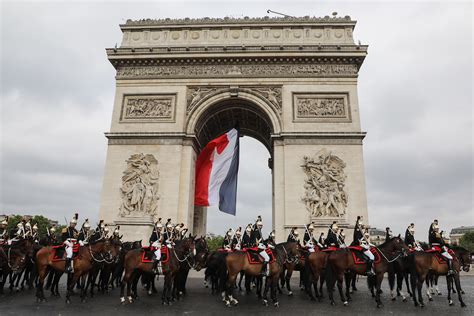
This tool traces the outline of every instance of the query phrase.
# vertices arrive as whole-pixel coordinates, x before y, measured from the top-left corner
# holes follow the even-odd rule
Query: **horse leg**
[[[351,281],[353,276],[353,272],[348,272],[344,274],[345,278],[345,282],[346,292],[345,292],[347,299],[347,301],[351,301],[350,284]]]
[[[451,294],[453,289],[452,276],[448,276],[447,274],[446,278],[448,293],[447,300],[448,298],[448,303],[450,306],[453,305],[453,302],[451,298]]]
[[[466,307],[466,305],[463,300],[462,297],[462,293],[461,286],[460,282],[459,273],[457,273],[453,275],[450,277],[454,279],[454,281],[458,296],[458,299],[461,305],[461,307]]]
[[[389,264],[388,279],[389,283],[391,300],[394,301],[396,300],[396,295],[394,294],[395,282],[395,271],[394,273],[392,264]]]
[[[439,290],[438,283],[439,275],[436,275],[434,280],[435,288],[436,289],[434,289],[437,295],[442,295],[441,291]],[[453,293],[456,293],[454,287],[451,289],[453,289]]]
[[[383,280],[384,274],[385,273],[380,273],[376,275],[376,281],[375,285],[376,291],[376,299],[377,307],[379,308],[383,306],[380,296],[381,292],[381,284]]]
[[[237,300],[233,298],[233,293],[236,280],[237,274],[232,273],[229,271],[227,280],[226,285],[226,293],[224,301],[225,301],[226,306],[230,307],[233,303],[234,301],[238,303],[238,301]],[[247,280],[247,275],[246,277],[246,282]]]
[[[89,274],[88,274],[80,277],[79,281],[81,284],[81,302],[84,303],[86,302],[87,293],[86,280],[90,279],[89,278]]]
[[[426,274],[426,273],[419,276],[418,277],[417,287],[418,293],[418,299],[421,307],[425,307],[423,299],[422,292],[423,283],[425,282]]]
[[[59,281],[62,275],[62,272],[52,270],[51,272],[54,276],[52,283],[51,289],[52,295],[54,295],[56,297],[60,297],[59,290]]]
[[[290,282],[293,271],[293,269],[288,269],[285,278],[286,288],[288,292],[288,296],[292,296],[293,294],[292,290],[291,289]]]
[[[402,297],[402,301],[405,302],[407,301],[407,299],[402,290],[404,277],[405,277],[404,273],[400,272],[398,273],[397,274],[397,295],[401,296]]]
[[[123,305],[125,302],[124,292],[125,290],[125,285],[127,284],[130,277],[130,272],[126,270],[125,269],[125,274],[121,283],[120,288],[120,301]]]
[[[338,276],[337,281],[337,285],[341,300],[343,302],[344,306],[346,306],[348,305],[348,301],[346,299],[343,291],[343,287],[344,273],[340,273]]]
[[[46,276],[48,267],[47,265],[43,265],[38,268],[39,279],[38,277],[37,291],[36,292],[37,302],[40,302],[45,300],[43,288],[44,280]],[[2,279],[4,279],[0,289],[3,290],[3,285],[5,281],[5,278]],[[53,272],[52,268],[51,270],[51,274]]]

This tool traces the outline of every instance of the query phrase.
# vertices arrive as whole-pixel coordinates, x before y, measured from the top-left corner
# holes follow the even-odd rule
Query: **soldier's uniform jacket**
[[[252,239],[252,234],[245,231],[242,238],[242,248],[248,248],[252,247],[251,243]]]
[[[91,232],[89,231],[84,230],[86,229],[81,229],[81,230],[77,238],[79,242],[80,241],[86,241],[90,238],[91,234]]]
[[[169,232],[167,229],[163,234],[163,240],[166,241],[172,241],[174,236],[173,237],[173,232]]]
[[[235,249],[236,247],[240,242],[239,238],[236,237],[238,236],[234,236],[232,240],[231,247],[231,249]]]
[[[393,237],[392,234],[391,230],[386,230],[385,242],[386,241],[387,241],[391,239]]]
[[[258,246],[258,243],[263,241],[262,235],[260,229],[259,230],[256,226],[252,232],[251,239],[250,245],[251,243],[251,247],[255,247]]]
[[[416,246],[416,241],[413,234],[412,234],[408,228],[407,227],[405,234],[404,242],[408,247],[413,248]]]
[[[329,246],[334,247],[338,247],[339,245],[337,236],[335,232],[330,228],[328,231],[326,241],[326,245]]]
[[[316,240],[315,240],[314,236],[309,234],[308,231],[306,231],[303,239],[303,244],[306,245],[307,245],[307,244],[310,240],[313,244],[314,245],[316,244]]]
[[[438,245],[442,246],[444,245],[444,241],[440,233],[435,231],[431,224],[429,231],[429,241],[430,245]]]
[[[231,246],[231,237],[227,235],[229,234],[227,232],[226,234],[223,241],[223,248],[230,248]]]
[[[298,238],[297,240],[296,236],[294,236],[293,232],[290,232],[289,236],[288,234],[287,242],[298,242]]]
[[[360,245],[360,241],[364,236],[364,235],[358,221],[357,221],[354,229],[353,238],[353,244],[356,245]]]
[[[149,243],[151,244],[158,240],[160,240],[162,236],[161,235],[163,234],[156,232],[158,231],[154,230],[151,235],[149,239]]]
[[[72,239],[76,239],[78,236],[78,231],[74,228],[69,226],[69,227],[64,228],[61,235],[62,239],[63,242],[70,238]]]

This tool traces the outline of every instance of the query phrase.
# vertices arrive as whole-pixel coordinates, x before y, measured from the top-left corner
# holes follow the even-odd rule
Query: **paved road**
[[[464,298],[468,308],[461,308],[456,297],[454,297],[455,306],[448,306],[446,295],[447,290],[443,279],[440,285],[443,295],[435,297],[433,302],[426,301],[427,305],[424,309],[415,308],[412,301],[405,303],[398,301],[393,302],[389,300],[386,280],[384,281],[383,308],[377,309],[375,303],[368,292],[364,279],[360,279],[358,285],[359,291],[354,294],[353,299],[349,306],[345,307],[340,303],[335,306],[331,306],[326,298],[321,302],[310,302],[302,292],[295,290],[295,294],[292,298],[285,295],[279,295],[280,305],[278,309],[272,306],[264,307],[253,294],[247,296],[243,294],[237,294],[240,304],[236,307],[226,308],[217,296],[212,296],[209,289],[204,288],[200,278],[190,278],[188,286],[189,295],[183,301],[177,302],[170,306],[162,306],[159,293],[149,297],[144,290],[140,290],[140,299],[132,304],[123,306],[119,302],[119,292],[116,288],[111,293],[104,295],[99,294],[85,303],[81,303],[76,295],[70,305],[65,304],[64,298],[49,298],[47,302],[36,304],[33,290],[25,291],[18,293],[10,293],[0,297],[0,315],[97,315],[101,316],[108,315],[154,314],[167,315],[218,315],[227,314],[232,315],[253,314],[264,315],[310,315],[314,314],[335,315],[345,314],[350,315],[369,315],[373,314],[382,315],[440,315],[474,315],[474,275],[462,276],[462,282],[465,293]],[[63,286],[59,289],[64,297],[64,288]],[[162,285],[160,280],[159,291]],[[295,283],[293,288],[297,289]]]

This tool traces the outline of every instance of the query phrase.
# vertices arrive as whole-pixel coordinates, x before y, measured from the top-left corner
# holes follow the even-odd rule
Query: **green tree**
[[[462,247],[468,249],[472,254],[474,251],[474,231],[471,231],[466,233],[460,238],[459,245]]]
[[[213,236],[207,240],[208,246],[210,250],[210,251],[214,251],[220,248],[222,248],[224,237],[220,236]]]

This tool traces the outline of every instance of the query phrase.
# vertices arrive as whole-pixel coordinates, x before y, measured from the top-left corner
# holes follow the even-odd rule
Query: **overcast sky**
[[[118,25],[128,19],[182,17],[264,16],[269,9],[297,16],[326,16],[336,10],[340,16],[349,15],[358,22],[354,34],[356,40],[369,45],[369,54],[361,69],[359,79],[359,102],[363,130],[368,132],[364,145],[364,152],[370,224],[380,228],[390,225],[394,232],[402,233],[411,220],[417,224],[417,238],[425,239],[430,221],[438,217],[442,229],[474,224],[473,193],[473,62],[472,5],[469,1],[459,2],[419,2],[299,1],[190,1],[185,3],[177,1],[121,2],[104,1],[26,2],[16,1],[1,1],[1,120],[0,213],[42,214],[63,221],[64,214],[69,219],[74,210],[78,210],[82,216],[97,220],[107,144],[103,133],[109,130],[113,104],[115,71],[106,58],[105,49],[121,42],[121,32]],[[209,210],[208,229],[216,233],[223,233],[223,226],[244,225],[258,214],[263,215],[268,228],[271,224],[271,173],[267,166],[268,153],[262,144],[245,136],[242,140],[237,219],[214,210]]]

